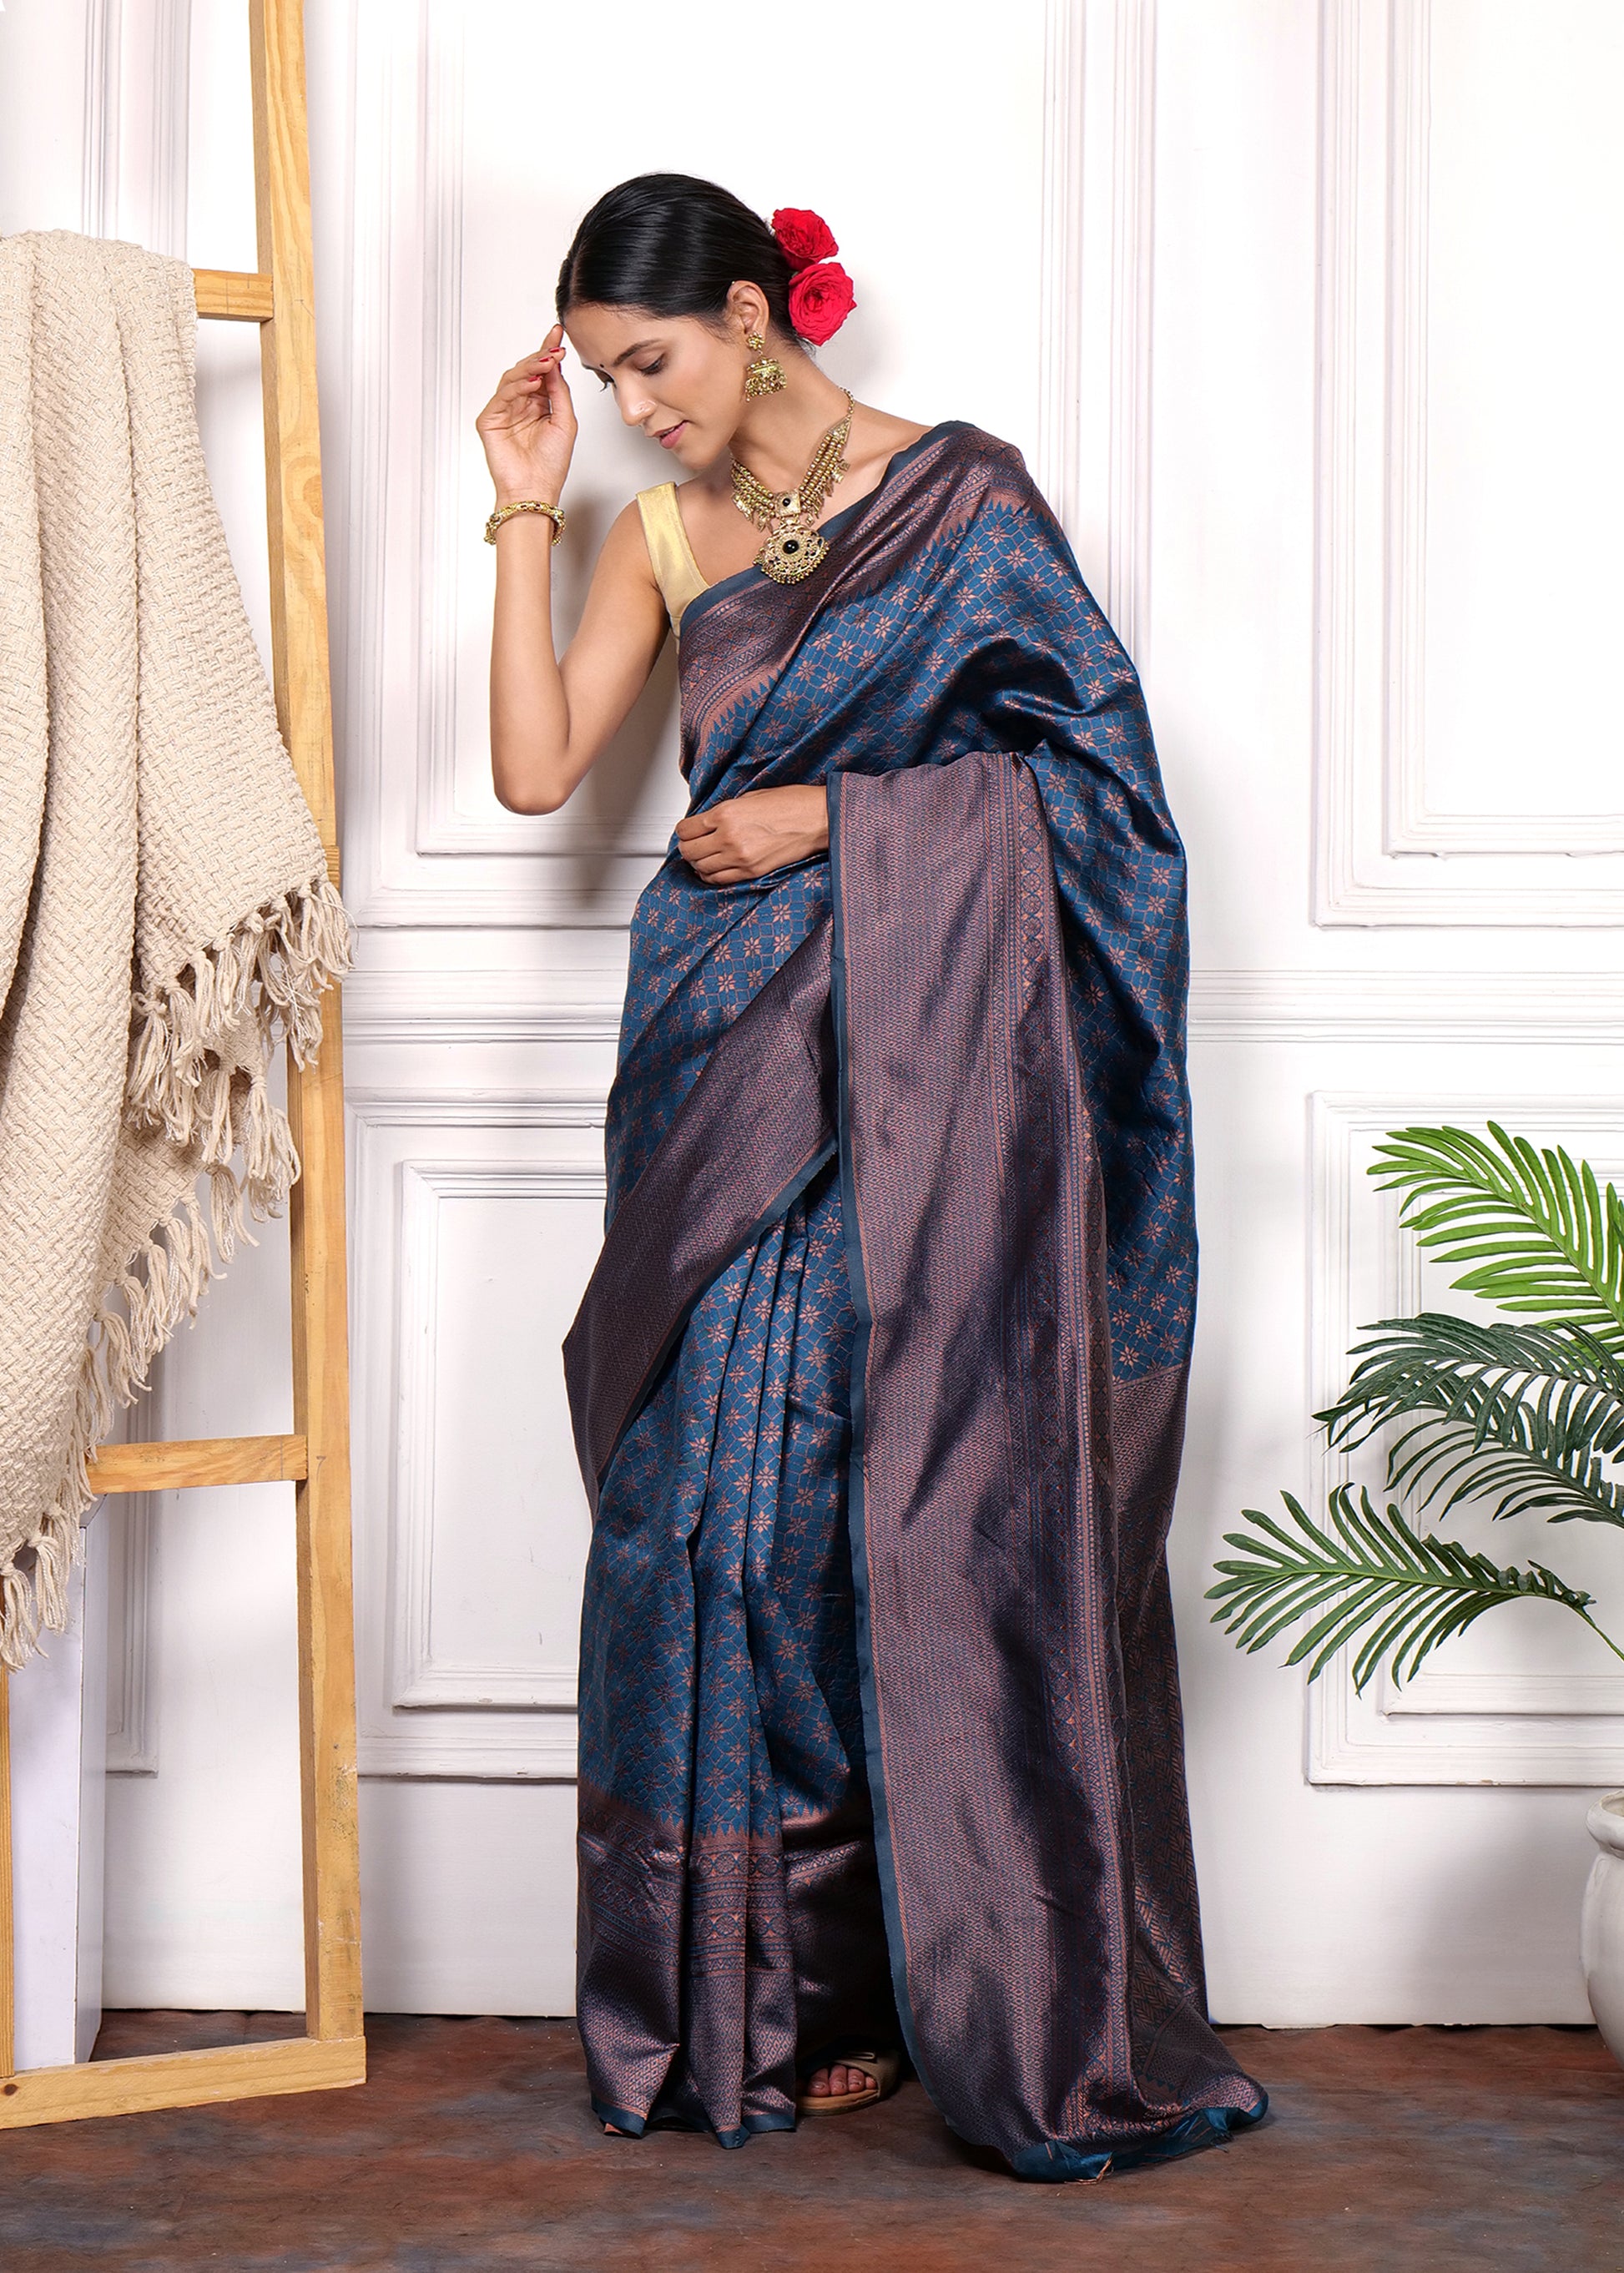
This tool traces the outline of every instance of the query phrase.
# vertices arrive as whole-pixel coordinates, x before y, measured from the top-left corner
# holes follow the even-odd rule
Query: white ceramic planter
[[[1583,1897],[1581,1934],[1582,1964],[1591,2008],[1604,2038],[1616,2059],[1624,2065],[1624,1791],[1606,1795],[1588,1811],[1587,1826],[1598,1848]]]

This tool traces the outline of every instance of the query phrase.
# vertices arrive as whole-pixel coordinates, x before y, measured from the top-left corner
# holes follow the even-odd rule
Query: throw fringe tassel
[[[335,887],[325,876],[276,898],[246,918],[228,938],[205,949],[162,987],[136,997],[125,1111],[137,1124],[162,1128],[169,1140],[184,1149],[201,1132],[203,1158],[209,1165],[230,1158],[229,1080],[222,1066],[208,1062],[232,1027],[251,1015],[259,1029],[264,1058],[277,1038],[285,1037],[297,1063],[303,1067],[319,1047],[321,1028],[319,994],[349,968],[351,948],[350,920]],[[250,1156],[269,1163],[291,1152],[259,1078],[250,1100],[250,1125],[242,1134]]]
[[[41,1629],[61,1632],[67,1623],[69,1579],[83,1548],[82,1517],[94,1498],[87,1470],[116,1414],[147,1388],[153,1362],[244,1242],[255,1244],[250,1224],[280,1211],[299,1171],[287,1116],[271,1102],[266,1076],[271,1049],[283,1036],[302,1067],[320,1046],[320,992],[349,969],[351,934],[349,919],[334,886],[326,878],[257,910],[228,941],[209,949],[162,992],[138,999],[126,1103],[131,1117],[198,1152],[199,1176],[208,1178],[207,1214],[195,1188],[154,1231],[99,1302],[82,1354],[71,1432],[62,1481],[30,1539],[0,1575],[0,1665],[19,1671],[36,1648]],[[258,1031],[258,1063],[233,1073],[210,1059],[225,1030],[251,1012]]]

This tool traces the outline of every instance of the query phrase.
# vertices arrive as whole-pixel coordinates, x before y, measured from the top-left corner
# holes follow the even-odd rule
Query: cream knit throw
[[[130,245],[49,232],[0,240],[0,1662],[20,1667],[45,1625],[60,1630],[80,1519],[91,1500],[85,1468],[118,1405],[132,1401],[154,1359],[246,1228],[284,1200],[297,1166],[286,1118],[267,1094],[269,1054],[284,1031],[301,1061],[320,1042],[319,993],[348,964],[349,926],[280,734],[205,472],[194,413],[195,308],[190,269]]]

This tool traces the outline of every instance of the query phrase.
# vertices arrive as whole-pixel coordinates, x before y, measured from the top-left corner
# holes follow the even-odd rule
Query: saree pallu
[[[954,2131],[1031,2178],[1077,2178],[1220,2140],[1267,2106],[1207,2022],[1165,1542],[1178,1464],[1196,1282],[1184,1031],[1184,873],[1135,677],[1015,451],[955,424],[895,457],[878,491],[824,527],[831,553],[815,581],[784,589],[748,570],[688,604],[681,640],[683,753],[695,808],[783,783],[827,785],[830,856],[718,889],[672,855],[640,901],[608,1139],[609,1223],[604,1252],[565,1348],[572,1413],[595,1520],[582,1633],[579,2014],[596,2112],[630,2133],[665,2119],[706,2127],[726,2145],[793,2124],[797,2066],[899,2029],[922,2083]]]

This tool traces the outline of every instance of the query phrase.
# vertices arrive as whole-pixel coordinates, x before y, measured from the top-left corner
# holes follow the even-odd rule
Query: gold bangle
[[[516,514],[530,513],[540,514],[549,518],[554,524],[552,544],[555,545],[562,537],[566,526],[566,515],[558,506],[537,500],[518,500],[498,507],[489,515],[485,529],[485,539],[487,544],[494,544],[498,529],[508,519]]]

